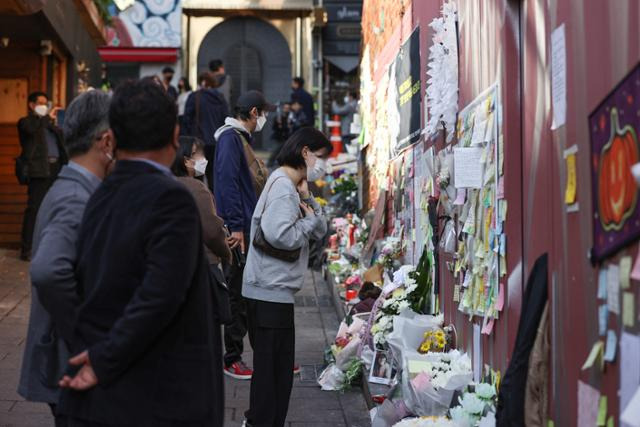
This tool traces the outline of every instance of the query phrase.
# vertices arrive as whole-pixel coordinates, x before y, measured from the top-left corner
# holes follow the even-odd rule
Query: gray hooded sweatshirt
[[[252,218],[251,229],[251,237],[243,279],[242,295],[247,298],[276,303],[294,303],[294,294],[301,289],[308,266],[310,238],[321,239],[327,231],[327,222],[320,207],[313,197],[304,201],[315,210],[315,216],[304,217],[301,215],[299,194],[294,184],[283,169],[279,168],[271,174],[258,202]],[[300,256],[296,262],[286,262],[270,256],[255,248],[252,243],[257,225],[261,224],[264,236],[271,245],[279,249],[292,250],[301,248]]]

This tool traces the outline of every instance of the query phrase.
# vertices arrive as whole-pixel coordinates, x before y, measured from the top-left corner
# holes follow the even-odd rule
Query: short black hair
[[[171,169],[175,176],[188,176],[188,172],[184,163],[185,158],[191,158],[194,146],[198,150],[204,151],[204,144],[202,140],[196,137],[190,136],[179,136],[179,143],[180,145],[177,151],[175,159]]]
[[[183,82],[184,84],[184,88],[187,92],[192,90],[192,89],[187,78],[185,77],[181,77],[179,80],[179,82]]]
[[[234,107],[234,118],[245,121],[250,119],[251,117],[250,112],[254,107],[238,106]],[[261,109],[257,107],[256,106],[258,115],[262,113]]]
[[[28,103],[33,103],[37,102],[38,97],[42,96],[46,98],[47,100],[49,99],[46,93],[45,93],[41,91],[34,91],[28,95]]]
[[[300,77],[294,77],[292,80],[296,83],[301,87],[304,87],[305,82],[304,78]]]
[[[174,69],[168,66],[166,67],[164,67],[162,71],[162,74],[169,73],[173,74],[175,73]]]
[[[308,147],[313,152],[318,151],[322,149],[326,149],[329,155],[333,148],[330,142],[322,132],[312,127],[304,127],[293,133],[287,140],[283,146],[277,158],[279,166],[288,166],[297,169],[305,168],[305,162],[302,153],[304,147]]]
[[[220,68],[224,66],[223,61],[220,59],[214,59],[209,62],[209,70],[213,72],[215,72],[219,70]]]
[[[175,102],[160,86],[147,80],[128,81],[118,86],[113,96],[109,111],[109,123],[115,137],[117,149],[133,151],[152,151],[160,149],[172,143],[177,119],[177,107]]]

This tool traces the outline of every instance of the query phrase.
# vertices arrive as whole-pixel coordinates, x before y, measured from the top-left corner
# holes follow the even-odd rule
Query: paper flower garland
[[[455,132],[456,115],[458,107],[458,56],[456,26],[457,16],[457,10],[455,4],[447,1],[442,8],[442,17],[435,18],[429,25],[434,29],[433,43],[429,50],[428,76],[426,94],[430,116],[426,128],[429,137],[433,137],[442,129],[447,129],[447,142],[451,141]]]

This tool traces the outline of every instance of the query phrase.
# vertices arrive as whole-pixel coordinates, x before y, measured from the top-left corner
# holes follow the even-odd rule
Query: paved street
[[[324,348],[335,336],[338,326],[338,320],[325,284],[318,275],[309,273],[304,290],[297,297],[296,312],[296,360],[302,367],[302,373],[295,381],[291,399],[288,419],[289,427],[363,427],[371,425],[364,401],[359,389],[343,394],[321,391],[315,382],[316,371],[322,366]],[[27,273],[28,264],[17,259],[17,252],[0,249],[0,427],[54,426],[45,404],[29,403],[20,398],[15,391],[18,379],[28,320],[30,296]],[[240,426],[248,404],[249,382],[226,378],[226,427]],[[244,359],[251,365],[251,353],[247,352]]]

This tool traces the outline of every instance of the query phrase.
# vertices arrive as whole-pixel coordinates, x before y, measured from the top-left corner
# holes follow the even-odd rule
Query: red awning
[[[102,47],[97,49],[103,62],[149,62],[174,63],[178,60],[178,48],[142,48],[120,47]]]

